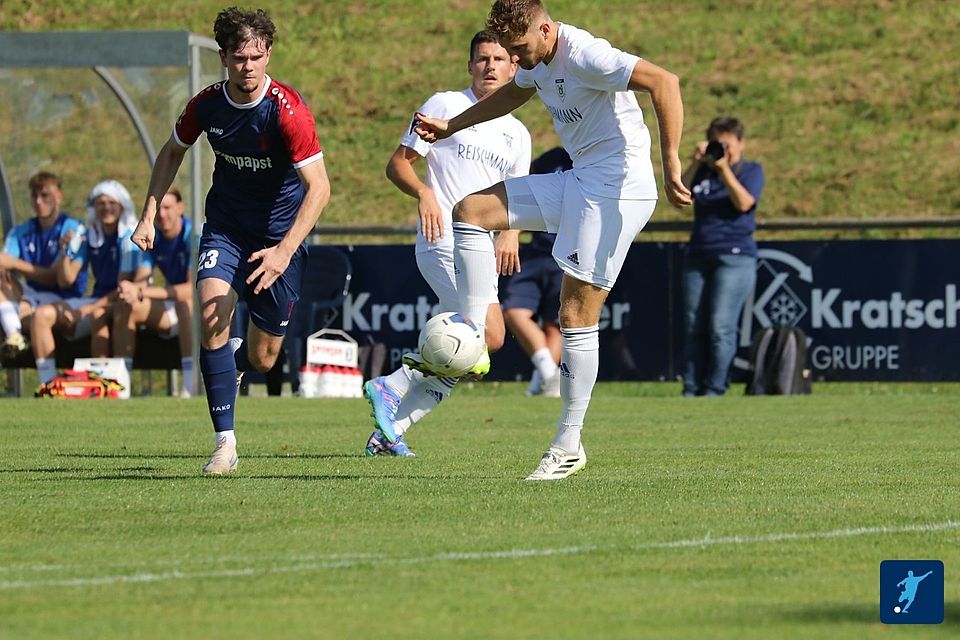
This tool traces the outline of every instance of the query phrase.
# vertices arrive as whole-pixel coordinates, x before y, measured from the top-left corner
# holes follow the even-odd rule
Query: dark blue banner
[[[958,240],[887,241],[761,242],[756,289],[742,317],[739,351],[734,376],[744,377],[749,343],[758,329],[779,323],[800,326],[809,338],[808,364],[817,380],[960,380],[960,345],[956,330],[960,306],[956,260],[960,245]],[[601,380],[674,380],[679,370],[683,336],[680,279],[683,244],[638,243],[633,245],[601,318]],[[411,245],[346,246],[354,268],[350,294],[334,326],[343,328],[362,343],[369,337],[388,346],[390,367],[397,366],[403,351],[415,349],[420,328],[436,311],[437,299],[419,274]],[[505,348],[493,356],[491,379],[527,379],[531,373],[530,362],[514,340],[508,338]]]

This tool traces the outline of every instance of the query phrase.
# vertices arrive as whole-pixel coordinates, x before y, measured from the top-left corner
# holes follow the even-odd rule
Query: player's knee
[[[564,328],[573,328],[586,327],[596,323],[592,318],[592,314],[582,305],[574,303],[570,303],[562,305],[559,314],[560,326]]]
[[[505,330],[501,329],[492,329],[489,327],[485,327],[485,339],[488,350],[491,353],[498,351],[503,347],[505,340]]]
[[[250,362],[254,369],[261,373],[265,373],[271,370],[277,361],[279,350],[267,349],[263,349],[249,355]]]
[[[479,201],[474,195],[468,195],[454,206],[452,213],[453,222],[461,222],[483,227],[478,205]]]
[[[51,329],[55,324],[57,316],[57,309],[51,305],[42,305],[35,310],[31,323],[33,328]]]
[[[267,344],[263,345],[247,354],[250,359],[250,363],[255,369],[261,373],[265,373],[271,369],[277,362],[277,356],[280,355],[280,345]]]

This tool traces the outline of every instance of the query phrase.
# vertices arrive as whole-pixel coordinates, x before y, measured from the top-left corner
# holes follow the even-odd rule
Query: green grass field
[[[520,384],[486,384],[462,391],[409,435],[417,460],[365,459],[359,453],[371,427],[364,400],[239,399],[240,470],[233,477],[205,478],[198,474],[212,443],[203,400],[143,399],[114,403],[7,400],[0,407],[0,638],[303,638],[701,638],[789,638],[939,637],[956,632],[960,608],[955,569],[960,563],[960,502],[956,416],[960,385],[819,385],[812,397],[681,399],[676,384],[602,384],[596,391],[585,434],[589,463],[579,475],[559,483],[523,483],[550,439],[559,401],[523,398]],[[879,623],[877,581],[881,559],[940,559],[946,564],[946,623],[938,627],[889,628]]]

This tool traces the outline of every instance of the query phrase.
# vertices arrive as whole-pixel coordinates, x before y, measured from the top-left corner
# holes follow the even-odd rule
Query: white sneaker
[[[525,480],[559,480],[575,474],[585,466],[587,460],[584,448],[581,444],[577,453],[571,453],[552,446],[543,456],[537,468],[528,476]]]
[[[561,382],[561,377],[558,372],[557,374],[549,378],[543,379],[540,390],[541,396],[552,398],[561,398],[560,386]]]
[[[204,475],[221,475],[235,471],[237,469],[238,459],[235,443],[229,443],[221,439],[212,454],[208,462],[203,468]]]
[[[3,358],[9,360],[14,360],[22,353],[28,350],[30,345],[23,334],[18,332],[7,335],[0,349]]]

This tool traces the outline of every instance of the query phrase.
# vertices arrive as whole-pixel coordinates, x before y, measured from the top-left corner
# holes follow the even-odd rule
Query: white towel
[[[119,182],[115,180],[106,180],[97,184],[91,191],[87,200],[87,234],[89,246],[96,248],[103,245],[105,238],[101,223],[98,218],[93,204],[96,198],[102,195],[106,195],[120,203],[122,208],[118,226],[118,233],[121,237],[128,231],[134,230],[138,222],[132,199],[127,189]]]

